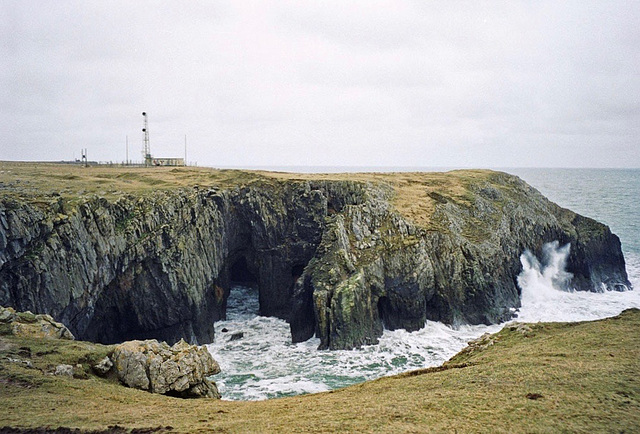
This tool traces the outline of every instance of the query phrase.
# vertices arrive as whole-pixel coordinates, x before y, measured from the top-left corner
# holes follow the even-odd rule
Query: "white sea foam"
[[[222,373],[214,377],[224,398],[230,400],[256,400],[330,390],[371,379],[415,369],[439,365],[466,346],[467,342],[486,332],[495,333],[505,324],[489,326],[462,326],[454,329],[438,322],[427,321],[425,327],[411,334],[403,330],[385,331],[378,344],[347,351],[317,351],[319,340],[314,338],[302,343],[291,344],[288,324],[284,320],[256,316],[258,308],[257,293],[250,288],[236,286],[229,301],[228,320],[216,323],[216,342],[207,347],[221,366]],[[568,290],[564,264],[570,247],[553,244],[546,248],[544,257],[539,259],[530,254],[522,254],[523,271],[519,280],[522,290],[522,306],[517,313],[516,320],[529,322],[548,321],[570,321],[591,320],[616,315],[626,308],[640,306],[640,291],[593,293]],[[628,254],[627,262],[630,279],[637,289],[640,284],[640,256]],[[233,332],[244,332],[242,340],[229,341]]]
[[[570,249],[570,245],[559,247],[558,242],[546,244],[543,250],[543,258],[540,262],[531,252],[525,251],[521,257],[523,269],[518,279],[518,283],[522,290],[521,301],[522,305],[517,314],[517,321],[532,322],[544,321],[548,322],[593,320],[616,315],[626,308],[640,307],[640,293],[636,291],[595,293],[582,291],[573,291],[568,284],[570,276],[564,269]],[[631,267],[627,266],[633,285],[633,279],[637,279],[640,269],[635,255],[629,255]]]

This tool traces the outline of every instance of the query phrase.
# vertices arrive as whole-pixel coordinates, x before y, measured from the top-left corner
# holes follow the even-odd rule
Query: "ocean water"
[[[317,351],[319,340],[314,338],[302,343],[291,344],[288,323],[279,319],[257,316],[258,308],[257,291],[249,287],[237,286],[232,289],[226,321],[216,323],[216,341],[207,347],[221,366],[222,372],[214,377],[225,400],[257,400],[330,390],[383,376],[441,364],[463,348],[467,342],[486,332],[498,332],[505,324],[489,326],[465,326],[455,329],[440,323],[428,321],[423,329],[410,333],[403,330],[385,331],[379,344],[348,351]],[[591,320],[616,315],[626,308],[640,306],[640,228],[637,224],[640,206],[637,196],[640,191],[640,170],[560,169],[505,169],[519,176],[558,204],[607,224],[621,239],[630,280],[637,290],[624,292],[592,293],[562,291],[559,287],[564,278],[563,259],[568,252],[559,245],[549,245],[551,261],[545,264],[523,252],[520,258],[524,268],[519,279],[522,290],[522,308],[518,310],[516,320],[529,322],[546,321],[572,321]],[[238,332],[244,333],[242,339],[232,340],[231,335]]]

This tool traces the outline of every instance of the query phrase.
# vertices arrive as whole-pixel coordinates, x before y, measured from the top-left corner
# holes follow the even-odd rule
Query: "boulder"
[[[12,308],[5,308],[0,306],[0,323],[6,324],[14,321],[16,317],[15,310]]]
[[[62,376],[70,378],[73,378],[74,374],[74,367],[71,365],[65,364],[61,364],[56,366],[54,373],[54,375],[58,376]]]
[[[182,340],[172,346],[156,340],[124,342],[116,347],[111,357],[119,380],[127,386],[156,393],[189,398],[201,397],[214,398],[221,398],[214,382],[209,381],[207,377],[220,372],[219,365],[205,348],[189,344]]]

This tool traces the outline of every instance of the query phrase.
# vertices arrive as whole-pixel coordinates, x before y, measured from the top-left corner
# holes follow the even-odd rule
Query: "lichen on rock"
[[[191,345],[182,340],[172,346],[155,340],[129,341],[116,346],[111,357],[119,380],[124,384],[130,387],[157,393],[189,398],[201,397],[212,398],[221,398],[216,385],[207,378],[220,372],[219,366],[208,351],[203,347]]]

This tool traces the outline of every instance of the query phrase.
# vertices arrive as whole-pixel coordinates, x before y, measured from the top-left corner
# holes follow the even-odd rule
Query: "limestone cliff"
[[[393,175],[346,180],[307,176],[254,176],[245,182],[164,188],[153,191],[122,193],[109,198],[83,194],[68,200],[57,195],[0,195],[0,305],[50,314],[67,325],[78,338],[106,343],[135,339],[155,338],[174,342],[184,338],[193,343],[213,341],[213,322],[224,317],[232,280],[254,280],[259,289],[261,314],[289,320],[294,342],[319,335],[322,348],[349,348],[376,341],[384,327],[417,330],[427,318],[452,323],[494,323],[511,317],[510,308],[519,307],[519,290],[515,281],[520,270],[519,256],[526,248],[538,253],[545,242],[555,240],[572,245],[567,271],[574,273],[573,286],[584,291],[629,287],[618,238],[603,225],[554,205],[518,178],[501,173],[465,171],[434,177],[414,173],[403,187]],[[417,199],[404,203],[406,191],[418,192]]]

